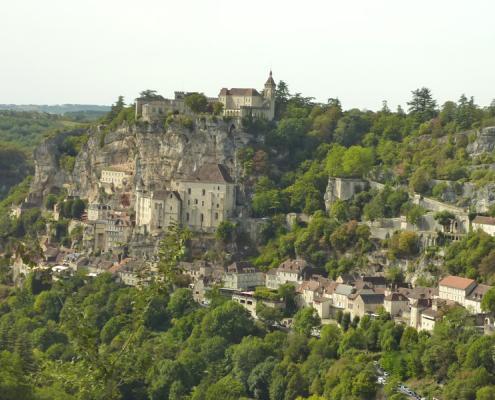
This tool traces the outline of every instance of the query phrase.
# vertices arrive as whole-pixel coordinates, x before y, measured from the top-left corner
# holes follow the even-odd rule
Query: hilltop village
[[[366,315],[375,317],[386,311],[396,322],[430,332],[448,309],[457,305],[468,310],[477,326],[488,333],[494,329],[493,318],[482,311],[481,303],[490,286],[457,276],[446,276],[434,286],[422,286],[413,274],[408,281],[397,282],[389,280],[385,271],[392,265],[380,248],[368,253],[366,268],[359,273],[341,273],[329,278],[304,257],[290,257],[270,269],[256,267],[240,249],[230,248],[231,257],[222,260],[205,257],[220,232],[242,230],[253,244],[258,241],[267,219],[250,215],[246,179],[239,171],[239,151],[248,144],[261,140],[249,134],[243,125],[254,120],[271,122],[274,118],[276,85],[270,72],[262,91],[251,88],[222,88],[216,98],[203,96],[206,107],[216,108],[218,117],[207,121],[190,108],[187,98],[196,93],[176,92],[174,99],[167,99],[149,90],[135,101],[134,118],[143,138],[135,139],[134,127],[124,125],[114,130],[113,138],[107,135],[97,151],[109,151],[88,162],[83,156],[90,157],[91,150],[82,150],[80,159],[76,159],[73,175],[61,181],[67,196],[64,201],[48,205],[45,210],[50,216],[46,234],[39,239],[43,252],[35,262],[34,271],[50,273],[55,281],[83,271],[92,277],[108,272],[125,285],[145,287],[156,269],[160,243],[171,227],[183,227],[194,233],[188,260],[180,262],[180,268],[198,304],[208,305],[208,291],[219,287],[222,294],[244,306],[255,319],[264,307],[276,309],[277,321],[290,328],[292,311],[278,293],[280,286],[293,285],[296,308],[313,307],[323,322],[345,318],[358,319]],[[371,241],[389,240],[399,232],[415,232],[421,251],[425,251],[440,240],[458,241],[470,232],[480,230],[495,236],[495,218],[484,216],[470,217],[469,210],[416,193],[409,193],[410,204],[425,211],[413,222],[405,215],[357,222],[369,231]],[[381,193],[388,188],[372,179],[329,176],[324,198],[327,212],[337,203],[353,201],[360,193],[371,190]],[[12,207],[12,217],[18,218],[42,199],[46,202],[46,190],[54,192],[54,178],[39,161],[30,195],[22,204]],[[177,154],[170,156],[171,148],[166,150],[168,159],[158,155],[154,165],[149,156],[135,156],[134,146],[145,148],[145,141],[150,139],[165,118],[171,131],[167,144],[148,145],[150,153],[177,140]],[[69,205],[80,204],[80,214],[69,221],[68,232],[80,232],[80,240],[70,248],[57,243],[53,231]],[[14,255],[12,261],[13,279],[18,285],[33,269],[33,262],[25,262],[20,255]],[[302,213],[287,213],[284,224],[289,232],[298,225],[310,225],[313,216]],[[191,123],[184,124],[184,117],[195,123],[195,135],[204,132],[203,140],[191,135]],[[211,141],[212,150],[187,154],[196,144],[199,149],[208,148]],[[106,126],[99,126],[96,131],[105,133]],[[398,266],[406,271],[407,263]],[[181,139],[174,139],[177,130]]]
[[[413,90],[408,110],[391,111],[385,102],[379,111],[344,109],[336,97],[321,103],[290,90],[270,72],[259,81],[260,87],[221,88],[212,96],[198,92],[176,91],[172,99],[146,89],[128,105],[120,95],[108,113],[91,122],[48,133],[33,152],[34,171],[0,202],[0,363],[10,366],[0,374],[0,387],[18,381],[12,398],[216,400],[221,399],[319,400],[328,399],[483,399],[494,390],[495,270],[495,106],[480,107],[466,97],[437,106],[428,89]],[[39,397],[17,395],[24,386]]]

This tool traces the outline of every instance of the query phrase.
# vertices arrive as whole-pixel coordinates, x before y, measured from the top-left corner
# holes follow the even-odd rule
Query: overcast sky
[[[276,81],[285,80],[292,91],[324,101],[331,96],[340,98],[345,108],[380,109],[382,100],[388,100],[390,107],[406,103],[413,89],[423,86],[431,88],[439,103],[449,99],[457,100],[462,93],[473,95],[478,104],[487,105],[495,96],[495,0],[324,0],[320,1],[262,0],[237,1],[233,0],[0,0],[0,103],[37,104],[78,103],[111,104],[120,93],[130,102],[144,89],[155,89],[165,96],[173,96],[173,90],[200,91],[215,97],[221,87],[262,87],[271,67]]]

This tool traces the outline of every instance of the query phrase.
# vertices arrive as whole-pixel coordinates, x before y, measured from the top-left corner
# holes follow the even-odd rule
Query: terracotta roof
[[[278,266],[277,271],[284,272],[295,272],[302,273],[305,269],[309,267],[309,265],[305,260],[301,259],[290,259],[285,261]]]
[[[473,279],[470,279],[457,276],[448,276],[444,278],[439,282],[439,286],[444,286],[452,288],[464,290],[466,289],[475,282]]]
[[[222,88],[219,94],[220,95],[244,96],[261,96],[261,95],[256,89],[252,88],[233,88],[229,89],[225,88]]]
[[[482,216],[476,216],[472,222],[477,224],[490,225],[495,225],[495,219],[494,217]]]
[[[198,181],[202,182],[223,183],[234,183],[226,167],[222,164],[204,164],[189,178],[184,179],[183,181]]]

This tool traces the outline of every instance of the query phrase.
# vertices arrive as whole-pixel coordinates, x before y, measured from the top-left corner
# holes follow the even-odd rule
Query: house
[[[175,223],[180,223],[182,202],[179,193],[175,191],[165,190],[148,191],[144,189],[141,181],[136,188],[136,201],[135,205],[136,217],[136,226],[148,233],[154,233],[163,229],[167,229],[171,225]]]
[[[223,287],[236,290],[244,290],[253,289],[259,286],[263,286],[265,282],[265,277],[263,273],[249,263],[245,262],[235,262],[228,266],[223,277]]]
[[[409,311],[409,305],[410,307],[409,299],[404,295],[400,293],[396,292],[390,292],[385,295],[384,300],[384,305],[383,303],[384,308],[393,318],[402,316],[405,313]]]
[[[481,303],[484,296],[492,287],[487,285],[482,284],[478,284],[469,294],[465,299],[463,306],[467,309],[473,314],[481,314],[482,312],[481,307]]]
[[[384,301],[384,294],[374,293],[359,293],[353,301],[351,315],[353,318],[357,316],[362,317],[367,314],[376,314],[379,308],[379,307],[383,307]]]
[[[296,289],[297,296],[296,299],[297,304],[299,308],[310,306],[317,310],[319,316],[323,319],[330,318],[332,314],[333,296],[337,283],[326,278],[317,275],[308,280],[303,281]]]
[[[333,294],[333,307],[343,310],[347,310],[349,305],[349,296],[355,292],[354,287],[350,285],[341,283],[337,285]]]
[[[258,299],[254,296],[254,292],[243,292],[237,291],[232,293],[232,300],[242,305],[250,313],[253,318],[257,319],[257,315],[256,308],[260,302],[265,305],[265,306],[282,310],[285,309],[285,301],[281,300]]]
[[[281,263],[277,268],[275,272],[275,279],[272,274],[267,278],[266,283],[266,287],[273,289],[278,289],[279,286],[288,283],[294,284],[296,286],[304,281],[304,280],[309,278],[311,274],[311,267],[305,260],[301,259],[290,259]]]
[[[472,279],[455,276],[448,276],[439,281],[439,298],[441,299],[454,301],[464,306],[466,298],[477,285],[476,281]]]
[[[87,220],[91,222],[92,221],[104,220],[108,218],[110,211],[111,213],[111,208],[109,205],[98,203],[92,203],[88,205]]]
[[[482,216],[476,216],[472,222],[472,230],[474,231],[481,230],[492,236],[495,236],[495,219],[494,217]]]
[[[108,188],[112,187],[115,188],[122,188],[128,184],[131,183],[133,174],[129,168],[116,166],[106,168],[101,171],[100,183],[101,183],[103,187]]]

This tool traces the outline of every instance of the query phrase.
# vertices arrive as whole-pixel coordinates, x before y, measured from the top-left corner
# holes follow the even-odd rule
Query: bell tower
[[[270,99],[274,99],[276,86],[275,82],[273,79],[272,75],[272,71],[270,70],[269,76],[264,86],[264,94],[265,98]]]

